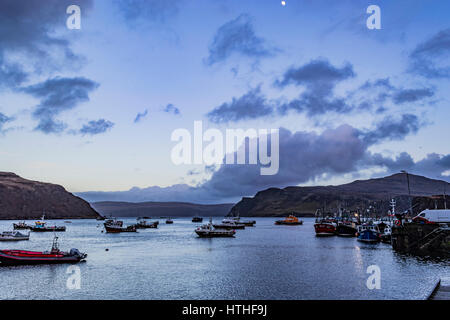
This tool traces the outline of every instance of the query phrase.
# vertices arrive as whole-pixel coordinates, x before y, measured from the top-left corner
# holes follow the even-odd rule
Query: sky
[[[338,184],[392,174],[403,170],[432,178],[450,181],[449,107],[450,91],[450,2],[430,0],[343,0],[339,1],[307,0],[258,0],[1,0],[0,5],[0,171],[13,172],[25,178],[58,184],[89,201],[113,200],[128,201],[184,201],[202,203],[234,202],[270,187]],[[279,166],[277,175],[261,176],[259,164],[189,164],[175,165],[170,155],[176,143],[171,140],[172,133],[181,127],[193,133],[195,121],[202,121],[204,129],[218,129],[225,134],[226,129],[279,129]],[[371,14],[366,11],[371,4],[380,7],[381,29],[368,29],[366,22]],[[69,29],[66,23],[71,14],[65,11],[71,5],[80,6],[81,29]]]

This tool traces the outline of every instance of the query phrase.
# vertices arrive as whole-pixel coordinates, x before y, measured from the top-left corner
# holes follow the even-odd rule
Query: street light
[[[407,178],[408,194],[409,197],[410,207],[408,211],[412,210],[412,204],[411,195],[410,186],[409,173],[405,170],[401,170],[401,173],[405,173]]]

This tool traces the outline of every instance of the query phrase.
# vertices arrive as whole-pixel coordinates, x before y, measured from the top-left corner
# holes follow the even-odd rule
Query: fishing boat
[[[383,231],[380,235],[380,238],[381,242],[386,243],[391,243],[392,230],[391,226],[387,225],[386,226]]]
[[[315,217],[316,215],[316,220],[314,226],[315,232],[317,237],[328,236],[332,236],[336,235],[336,229],[337,225],[334,219],[329,217],[325,217],[324,210],[322,210],[318,209],[316,212]],[[318,216],[322,215],[322,217],[321,218]],[[319,213],[322,212],[322,214]]]
[[[289,216],[282,220],[279,220],[275,221],[275,224],[278,225],[302,225],[303,223],[303,221],[298,219],[298,218],[293,215],[289,215]]]
[[[192,222],[195,223],[201,223],[203,220],[203,218],[198,216],[196,216],[192,218]]]
[[[362,242],[371,243],[376,243],[380,241],[381,240],[380,235],[380,233],[378,227],[370,221],[370,222],[358,226],[358,229],[357,240]]]
[[[84,260],[87,256],[87,254],[79,252],[77,249],[71,249],[70,252],[64,252],[59,250],[58,244],[56,235],[53,241],[52,247],[50,251],[39,252],[20,250],[0,250],[0,258],[1,266],[31,265],[44,264],[54,264],[73,263],[77,263]]]
[[[31,227],[31,231],[36,232],[64,232],[66,231],[66,227],[64,226],[48,226],[46,221],[45,223],[45,215],[43,215],[41,219],[43,221],[36,221],[34,226]]]
[[[217,224],[213,224],[213,227],[216,229],[235,230],[238,229],[245,229],[246,226],[244,224],[236,223],[235,221],[229,220],[225,220],[221,222],[223,223]]]
[[[13,226],[15,230],[28,230],[32,228],[32,226],[27,224],[26,223],[24,220],[23,222],[15,223],[13,223]]]
[[[170,219],[167,219],[165,223],[168,224],[173,224],[174,223],[172,219],[168,218]]]
[[[132,232],[137,232],[137,230],[136,225],[133,225],[125,227],[123,225],[123,221],[119,221],[116,219],[108,219],[104,224],[105,229],[107,233],[113,233]]]
[[[6,231],[0,234],[0,241],[18,241],[29,240],[30,234],[23,234],[18,231]]]
[[[138,229],[143,229],[154,228],[158,228],[159,223],[158,221],[149,223],[145,220],[141,220],[134,226]]]
[[[343,220],[345,221],[340,221],[337,223],[336,230],[336,235],[344,237],[352,237],[356,236],[357,231],[357,227],[355,223],[347,220]]]
[[[235,230],[218,230],[214,227],[212,223],[212,219],[210,219],[210,222],[197,228],[195,231],[198,236],[202,238],[224,237],[234,237],[236,232]]]
[[[241,224],[245,226],[253,227],[256,222],[255,220],[241,220],[239,216],[235,216],[237,217],[229,217],[222,220],[222,223],[234,222],[237,224]]]

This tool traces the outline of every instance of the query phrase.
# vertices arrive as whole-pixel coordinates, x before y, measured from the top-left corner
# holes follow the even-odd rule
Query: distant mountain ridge
[[[98,217],[98,213],[84,200],[66,191],[62,186],[54,184],[35,181],[25,179],[13,173],[5,172],[0,172],[0,219],[4,220],[13,219],[39,219],[44,212],[47,219],[94,219]]]
[[[396,197],[400,208],[408,205],[408,190],[406,174],[400,173],[386,177],[366,180],[359,180],[346,184],[335,186],[289,187],[281,189],[273,188],[258,192],[254,197],[243,197],[230,211],[229,215],[252,216],[280,216],[292,213],[299,215],[313,215],[318,208],[336,208],[343,205],[350,209],[366,206],[370,202],[379,202],[385,212],[389,209],[388,202],[391,197]],[[409,174],[411,196],[428,196],[442,194],[450,190],[450,184],[445,181],[432,179],[421,176]]]
[[[106,217],[112,216],[117,217],[141,217],[145,216],[150,217],[186,217],[198,215],[203,217],[218,216],[226,216],[234,204],[220,204],[208,205],[180,202],[141,202],[137,203],[125,202],[103,201],[105,202],[99,202],[91,203],[92,207],[96,209],[102,215]]]

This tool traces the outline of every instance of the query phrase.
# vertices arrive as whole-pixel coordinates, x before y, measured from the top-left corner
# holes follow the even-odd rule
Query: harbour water
[[[192,223],[190,218],[179,218],[171,225],[166,225],[162,219],[158,229],[141,230],[137,233],[105,234],[102,221],[86,220],[74,220],[70,223],[49,220],[48,224],[67,225],[67,231],[59,233],[61,250],[76,248],[88,254],[87,261],[79,264],[81,275],[81,289],[68,289],[67,280],[70,276],[67,265],[0,267],[0,299],[228,299],[425,299],[439,277],[448,279],[450,275],[450,260],[425,259],[395,253],[388,244],[366,244],[358,242],[355,238],[342,238],[338,237],[316,238],[314,232],[314,219],[305,217],[303,226],[275,226],[273,218],[256,218],[256,226],[237,231],[236,238],[200,239],[193,232],[197,224]],[[17,243],[0,243],[0,249],[20,249],[41,251],[50,249],[53,233],[31,233],[31,240]],[[381,273],[381,289],[368,289],[366,283],[369,276],[366,269],[372,265],[379,266]],[[0,231],[12,230],[12,221],[0,221]],[[136,219],[123,219],[126,225],[136,223]]]

